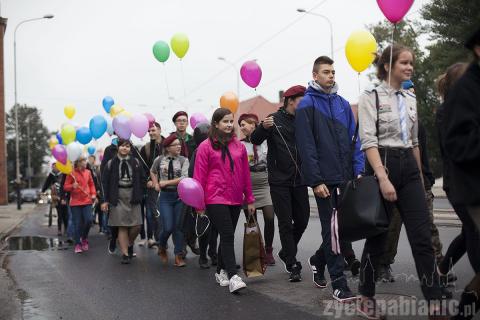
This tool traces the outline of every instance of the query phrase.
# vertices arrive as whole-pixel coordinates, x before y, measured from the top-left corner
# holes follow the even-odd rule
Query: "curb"
[[[27,216],[37,208],[38,208],[38,205],[35,205],[34,207],[27,211],[20,217],[7,229],[2,233],[0,233],[0,244],[4,242],[6,238],[12,234],[14,230],[18,228],[23,222]]]

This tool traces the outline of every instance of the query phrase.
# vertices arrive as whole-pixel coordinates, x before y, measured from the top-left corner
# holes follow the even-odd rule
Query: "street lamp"
[[[18,23],[14,30],[14,94],[15,102],[14,100],[15,116],[15,124],[16,138],[15,142],[16,164],[16,176],[17,198],[17,209],[21,211],[21,202],[20,185],[21,181],[20,176],[19,148],[19,141],[18,118],[18,110],[17,87],[17,75],[16,52],[16,34],[19,27],[23,24],[29,22],[46,19],[51,19],[55,16],[51,14],[47,14],[42,17],[29,19],[22,21]]]
[[[236,74],[237,82],[237,96],[238,100],[240,98],[239,91],[239,72],[237,72],[237,68],[236,68],[235,64],[227,60],[226,58],[222,57],[218,57],[218,60],[224,61],[226,63],[231,66],[234,70]]]
[[[324,19],[329,23],[330,31],[330,38],[331,56],[332,60],[334,60],[333,38],[333,28],[331,20],[326,16],[324,15],[309,11],[308,11],[304,9],[300,8],[296,10],[301,13],[309,14],[320,17]]]

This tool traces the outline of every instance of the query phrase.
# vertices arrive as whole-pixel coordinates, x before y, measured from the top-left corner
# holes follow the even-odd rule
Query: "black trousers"
[[[422,291],[425,298],[429,300],[442,298],[431,239],[431,232],[429,215],[424,188],[421,181],[419,170],[411,149],[379,149],[382,160],[387,159],[385,164],[389,171],[389,179],[395,188],[397,195],[396,205],[404,223],[408,239],[410,244]],[[375,295],[375,273],[379,266],[379,261],[385,250],[385,244],[389,233],[386,232],[366,240],[361,263],[359,291],[364,296],[371,297]],[[387,210],[391,214],[394,204],[386,201]],[[374,174],[369,164],[367,168],[367,174]]]
[[[297,246],[308,224],[310,213],[310,208],[308,190],[306,186],[294,187],[270,185],[270,192],[275,212],[278,222],[280,238],[282,247],[281,254],[284,258],[288,267],[296,263]]]
[[[210,225],[203,235],[198,239],[199,243],[200,255],[200,257],[205,258],[207,257],[207,252],[209,257],[217,257],[217,244],[218,232],[213,224],[210,224]]]
[[[61,232],[61,229],[63,223],[64,228],[64,232],[66,233],[68,226],[68,209],[66,205],[59,204],[56,206],[57,214],[57,221],[58,231]]]
[[[241,206],[233,206],[218,204],[206,205],[206,213],[214,227],[217,229],[220,236],[220,245],[218,251],[218,257],[217,274],[222,269],[226,270],[229,279],[237,274],[234,246],[234,238],[236,226],[240,215]]]

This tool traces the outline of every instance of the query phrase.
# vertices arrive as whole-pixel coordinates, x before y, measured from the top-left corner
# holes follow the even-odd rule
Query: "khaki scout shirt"
[[[378,140],[376,126],[377,116],[375,92],[372,90],[367,90],[360,96],[358,105],[359,129],[359,134],[361,141],[361,150],[366,150],[372,147],[409,148],[418,146],[418,120],[415,95],[407,90],[393,90],[384,80],[376,89],[378,93],[379,101],[379,125]],[[397,94],[403,94],[406,108],[407,134],[408,136],[406,145],[402,140],[397,95]]]

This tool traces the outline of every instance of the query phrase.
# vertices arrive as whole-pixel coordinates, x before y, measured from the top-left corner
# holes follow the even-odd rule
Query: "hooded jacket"
[[[66,176],[64,187],[64,191],[70,192],[70,206],[76,206],[93,205],[92,197],[96,195],[96,191],[93,179],[90,170],[86,169],[81,169],[75,168],[71,174]],[[78,188],[73,188],[73,184],[76,182],[78,184]]]
[[[222,151],[214,149],[210,139],[203,141],[197,149],[195,157],[195,166],[193,176],[201,185],[204,191],[206,205],[213,204],[220,204],[236,206],[242,205],[245,203],[251,204],[255,202],[253,195],[247,153],[244,145],[234,136],[227,146],[233,160],[233,171],[228,158],[222,159]],[[195,208],[203,211],[206,208]]]
[[[327,94],[316,82],[311,81],[305,95],[297,107],[295,121],[295,132],[297,144],[302,160],[303,175],[307,184],[312,187],[324,184],[332,186],[342,184],[360,174],[364,169],[364,156],[360,149],[360,140],[358,139],[353,149],[352,147],[356,124],[349,102],[337,94],[338,88],[337,83]]]

